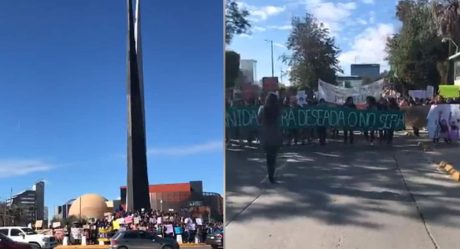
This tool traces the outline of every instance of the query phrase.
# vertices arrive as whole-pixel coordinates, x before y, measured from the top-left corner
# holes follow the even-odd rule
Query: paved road
[[[412,248],[416,249],[441,248],[458,248],[456,238],[460,232],[460,184],[451,181],[431,163],[432,159],[417,146],[416,141],[400,138],[394,146],[378,145],[371,147],[365,144],[345,145],[339,143],[329,144],[323,147],[313,145],[285,148],[279,160],[278,178],[281,184],[275,185],[266,184],[264,160],[261,151],[246,149],[242,151],[227,150],[226,159],[226,249],[239,248],[364,248]]]

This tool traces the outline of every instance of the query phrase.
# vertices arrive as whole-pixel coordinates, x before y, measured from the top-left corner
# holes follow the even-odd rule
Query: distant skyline
[[[99,0],[75,0],[63,1],[44,0],[40,1],[12,1],[0,10],[0,27],[3,35],[0,41],[0,69],[3,84],[0,99],[0,199],[10,198],[11,187],[14,194],[30,188],[38,180],[45,179],[45,204],[49,209],[49,216],[53,216],[55,207],[86,193],[97,193],[108,199],[119,199],[119,187],[126,184],[127,164],[126,160],[127,120],[126,85],[127,23],[126,1]],[[172,183],[202,180],[205,191],[223,193],[223,107],[223,36],[223,2],[211,0],[194,2],[185,1],[141,1],[141,11],[148,166],[150,184]]]
[[[338,58],[345,75],[350,75],[350,65],[356,63],[381,64],[381,72],[390,68],[385,60],[386,54],[385,50],[386,38],[397,32],[400,27],[400,23],[395,17],[395,12],[397,0],[380,1],[372,0],[358,0],[354,1],[332,0],[268,0],[263,2],[255,0],[241,0],[238,4],[250,11],[251,33],[236,36],[228,48],[240,53],[242,59],[252,59],[257,60],[257,74],[258,80],[266,76],[271,76],[271,66],[270,43],[265,40],[274,40],[274,70],[275,76],[280,77],[283,71],[283,78],[287,81],[289,67],[280,60],[280,56],[288,52],[286,45],[288,37],[292,28],[291,23],[292,17],[304,17],[307,11],[312,14],[330,30],[330,34],[335,38],[336,45],[341,51]]]

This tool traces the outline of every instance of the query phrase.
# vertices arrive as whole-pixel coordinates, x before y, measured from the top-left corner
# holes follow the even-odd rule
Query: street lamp
[[[273,40],[266,40],[268,39],[264,40],[267,42],[270,42],[271,46],[271,61],[272,73],[272,77],[274,77],[274,66],[273,51]]]
[[[446,37],[442,39],[442,43],[444,43],[450,41],[453,43],[456,48],[455,53],[457,54],[459,49],[458,45],[450,38]]]

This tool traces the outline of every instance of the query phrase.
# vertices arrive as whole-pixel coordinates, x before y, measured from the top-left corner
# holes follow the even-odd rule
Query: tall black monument
[[[136,211],[143,208],[150,209],[147,165],[146,146],[145,118],[143,84],[142,56],[140,28],[140,0],[136,0],[136,12],[134,17],[132,0],[127,0],[128,8],[128,43],[127,66],[127,91],[128,113],[128,132],[127,155],[128,164],[127,185],[127,210],[132,211]]]

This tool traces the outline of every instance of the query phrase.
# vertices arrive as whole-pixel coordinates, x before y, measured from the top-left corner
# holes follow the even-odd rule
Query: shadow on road
[[[460,217],[460,209],[448,207],[452,200],[445,196],[460,196],[459,184],[447,181],[444,175],[435,169],[417,145],[418,140],[403,138],[399,138],[393,146],[381,145],[377,144],[372,147],[366,144],[345,145],[340,143],[333,143],[325,146],[313,145],[284,147],[278,161],[286,163],[286,167],[277,173],[281,184],[275,185],[260,182],[266,176],[264,155],[262,151],[253,149],[245,149],[238,151],[226,150],[226,221],[249,222],[254,219],[285,220],[295,217],[306,217],[313,218],[327,224],[352,225],[378,230],[382,225],[368,217],[373,213],[383,213],[398,217],[409,217],[413,219],[420,219],[419,213],[415,212],[413,198],[407,188],[417,197],[424,197],[422,201],[428,198],[430,202],[424,205],[423,213],[433,222],[446,223],[450,226],[460,227],[460,223],[448,222],[450,216]],[[252,204],[261,195],[265,196],[265,202]],[[440,202],[444,206],[442,212],[439,212]],[[237,199],[247,197],[243,202]],[[396,203],[401,208],[395,208]]]

